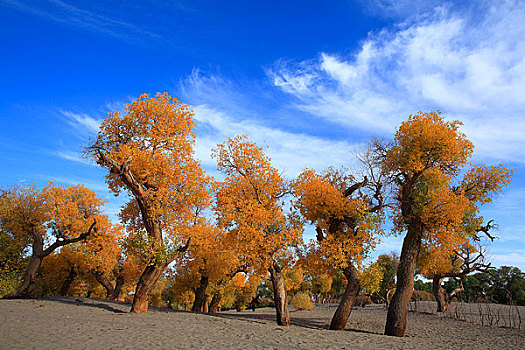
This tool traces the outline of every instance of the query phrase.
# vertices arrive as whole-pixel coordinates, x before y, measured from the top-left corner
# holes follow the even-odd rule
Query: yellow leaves
[[[494,193],[497,193],[504,186],[510,185],[510,178],[513,173],[513,171],[500,164],[501,165],[488,167],[481,165],[473,165],[471,169],[464,175],[461,185],[461,189],[466,197],[472,202],[478,202],[482,204],[490,203],[492,200],[489,196]]]
[[[395,135],[395,146],[390,149],[387,156],[387,168],[394,172],[398,171],[409,175],[415,173],[421,172],[431,167],[437,167],[447,174],[455,174],[465,164],[472,153],[474,146],[458,129],[461,124],[459,121],[447,122],[441,116],[441,112],[419,112],[415,115],[411,115],[408,120],[402,123]]]
[[[42,190],[42,199],[44,206],[46,215],[47,227],[52,230],[54,235],[66,238],[73,238],[82,233],[87,232],[94,219],[101,221],[100,216],[100,210],[105,201],[97,197],[95,193],[81,185],[66,187],[62,187],[51,183]]]
[[[106,177],[111,190],[117,195],[121,190],[128,190],[134,197],[123,210],[121,216],[127,228],[137,236],[144,230],[162,244],[160,237],[164,234],[169,242],[180,242],[192,235],[192,225],[201,221],[195,213],[197,208],[204,208],[210,205],[210,197],[207,187],[212,179],[205,175],[198,162],[194,158],[194,115],[192,109],[165,93],[157,93],[154,97],[144,94],[126,107],[124,115],[117,111],[110,113],[101,126],[96,142],[89,146],[88,151],[102,166],[107,167],[109,171]],[[143,221],[145,212],[149,223]],[[116,171],[113,163],[108,158],[118,165]],[[123,178],[124,172],[127,177]]]
[[[19,237],[25,237],[42,236],[45,240],[49,238],[47,231],[54,236],[61,239],[73,238],[88,231],[94,220],[102,224],[105,219],[100,213],[104,200],[98,198],[94,192],[81,185],[66,187],[57,185],[52,182],[40,191],[33,186],[17,187],[5,191],[1,201],[0,212],[3,228]]]
[[[349,260],[359,263],[375,245],[377,235],[380,231],[381,218],[379,213],[368,213],[369,204],[365,196],[361,194],[357,197],[348,197],[344,195],[345,191],[355,183],[355,179],[344,171],[331,168],[323,174],[318,174],[311,170],[304,171],[292,184],[296,199],[294,203],[295,208],[299,210],[303,217],[323,231],[324,238],[318,243],[317,254],[324,256],[328,263],[343,268],[348,265]]]
[[[243,260],[251,266],[256,265],[263,270],[268,262],[268,258],[274,255],[288,245],[298,242],[301,234],[301,227],[293,218],[285,216],[282,209],[283,204],[281,198],[286,190],[286,185],[276,169],[272,166],[270,160],[256,144],[249,141],[246,136],[238,136],[221,144],[213,151],[213,155],[217,160],[219,169],[225,173],[226,177],[224,181],[215,185],[216,200],[215,209],[218,226],[227,231],[226,239],[232,247],[236,248]]]
[[[379,291],[381,282],[383,278],[384,274],[383,268],[377,263],[372,263],[363,270],[360,274],[360,282],[362,290],[365,295],[370,295]]]

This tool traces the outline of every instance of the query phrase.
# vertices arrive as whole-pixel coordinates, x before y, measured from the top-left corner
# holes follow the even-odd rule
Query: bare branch
[[[44,257],[50,254],[56,249],[59,247],[67,245],[78,242],[82,240],[86,240],[92,233],[94,231],[96,231],[96,219],[94,219],[93,222],[89,228],[87,232],[83,233],[76,237],[71,239],[58,239],[54,243],[44,250],[43,250],[41,254],[42,256],[40,257]]]

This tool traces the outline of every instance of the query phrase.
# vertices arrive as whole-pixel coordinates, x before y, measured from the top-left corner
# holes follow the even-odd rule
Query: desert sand
[[[382,305],[370,305],[365,308],[355,308],[344,331],[331,331],[326,328],[337,305],[318,305],[310,311],[291,311],[292,327],[279,327],[274,322],[274,309],[268,308],[240,312],[228,311],[212,315],[153,308],[146,314],[129,314],[130,304],[85,298],[57,298],[22,300],[0,300],[0,348],[5,349],[195,349],[417,349],[525,349],[525,330],[482,326],[435,315],[410,312],[408,318],[408,329],[404,338],[389,337],[382,335],[387,312]]]

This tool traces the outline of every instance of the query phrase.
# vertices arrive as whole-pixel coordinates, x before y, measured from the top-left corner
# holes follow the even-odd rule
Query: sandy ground
[[[335,305],[320,305],[309,311],[291,311],[292,327],[287,328],[277,326],[274,321],[274,310],[269,308],[238,312],[233,311],[210,315],[159,309],[152,309],[146,314],[128,314],[130,306],[122,303],[88,299],[78,302],[73,298],[54,298],[34,300],[0,300],[0,348],[7,349],[165,349],[381,349],[525,349],[525,331],[505,328],[486,327],[429,314],[409,313],[407,336],[403,338],[388,337],[381,334],[384,328],[386,312],[381,305],[369,305],[365,309],[355,308],[344,332],[328,331],[327,325],[335,309]]]
[[[451,318],[455,318],[484,326],[485,325],[512,328],[525,329],[525,306],[516,306],[496,304],[486,303],[470,303],[454,302],[449,305],[445,315]],[[424,301],[416,303],[412,302],[410,306],[410,310],[429,313],[436,313],[437,306],[435,302],[428,302]]]

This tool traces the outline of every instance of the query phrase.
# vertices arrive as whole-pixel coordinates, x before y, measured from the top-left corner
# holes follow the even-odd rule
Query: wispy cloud
[[[75,152],[67,151],[56,151],[58,152],[54,152],[54,155],[66,160],[82,164],[91,166],[98,167],[95,163],[86,159],[80,154]]]
[[[48,181],[52,181],[56,183],[69,186],[73,186],[81,184],[90,189],[96,192],[104,198],[111,198],[108,187],[105,182],[101,181],[94,181],[79,177],[56,176],[48,175],[39,176]]]
[[[420,15],[425,13],[443,3],[443,1],[435,0],[359,0],[366,12],[372,15],[381,17],[397,19]]]
[[[101,121],[94,118],[85,114],[62,110],[60,113],[65,116],[68,123],[77,130],[84,133],[92,134],[96,134],[98,133]]]
[[[207,105],[199,105],[194,108],[198,127],[204,130],[197,133],[196,153],[200,160],[209,167],[215,167],[216,163],[210,156],[211,151],[218,143],[223,142],[229,137],[233,137],[240,134],[245,134],[260,146],[267,146],[266,152],[271,157],[274,164],[278,169],[285,172],[287,176],[292,177],[298,175],[304,168],[324,169],[331,165],[338,164],[344,164],[348,166],[356,165],[352,155],[359,147],[359,144],[354,144],[344,141],[335,141],[312,136],[300,133],[293,133],[266,126],[253,119],[234,119],[224,112],[218,111]]]
[[[377,132],[389,132],[410,114],[421,110],[440,109],[451,119],[458,119],[464,122],[464,130],[477,146],[476,153],[485,157],[518,161],[525,160],[525,120],[523,113],[525,106],[525,43],[521,38],[525,37],[525,2],[509,1],[493,2],[483,13],[459,12],[441,7],[418,21],[402,25],[370,35],[361,45],[359,51],[348,57],[323,52],[318,59],[294,64],[279,62],[267,72],[275,85],[295,99],[294,105],[298,109],[341,124],[349,128],[357,128]]]
[[[152,39],[163,39],[158,35],[129,23],[102,15],[67,3],[67,2],[59,0],[51,0],[36,2],[27,1],[23,0],[19,1],[15,0],[0,0],[0,4],[49,20],[98,32],[131,42]]]
[[[197,131],[196,153],[198,157],[208,169],[216,168],[216,161],[210,158],[211,149],[228,138],[241,134],[245,134],[260,146],[267,147],[266,151],[272,159],[274,165],[290,177],[297,176],[304,168],[323,169],[334,164],[350,166],[356,166],[353,154],[361,145],[357,142],[340,141],[312,135],[302,132],[291,131],[282,127],[281,121],[285,119],[289,122],[294,117],[281,115],[284,111],[274,110],[272,116],[262,100],[272,97],[264,97],[264,93],[255,92],[259,100],[253,98],[255,87],[251,90],[240,91],[232,82],[216,74],[204,75],[195,70],[190,76],[181,83],[180,90],[184,101],[201,102],[194,107]]]

